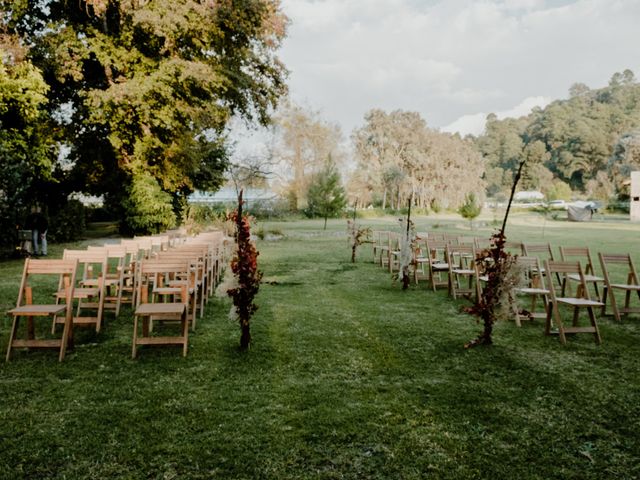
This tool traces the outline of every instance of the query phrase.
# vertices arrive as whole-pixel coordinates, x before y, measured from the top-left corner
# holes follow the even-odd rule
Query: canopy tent
[[[569,221],[581,222],[586,221],[591,221],[593,214],[596,210],[596,206],[594,202],[577,201],[568,205],[567,212],[567,217]]]

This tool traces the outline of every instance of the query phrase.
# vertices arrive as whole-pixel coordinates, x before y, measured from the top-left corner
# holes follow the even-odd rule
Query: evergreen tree
[[[339,216],[346,206],[346,196],[345,191],[342,185],[340,175],[332,161],[330,160],[325,167],[313,177],[307,193],[308,202],[308,206],[305,212],[309,217],[319,217],[324,218],[324,229],[326,229],[327,221],[328,217],[335,217]]]
[[[464,202],[458,211],[462,217],[470,221],[470,228],[473,229],[473,220],[481,214],[482,207],[478,201],[475,194],[472,192],[467,194]]]

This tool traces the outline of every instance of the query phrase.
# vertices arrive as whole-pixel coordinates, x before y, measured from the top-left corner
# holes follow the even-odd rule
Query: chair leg
[[[188,341],[188,329],[189,331],[187,316],[186,307],[182,315],[183,341],[184,341],[183,346],[183,357],[187,357]]]
[[[10,334],[6,357],[6,362],[9,362],[10,360],[12,349],[13,343],[19,323],[19,316],[15,315],[13,318],[12,326]]]
[[[594,333],[595,341],[597,345],[600,345],[602,342],[596,318],[592,307],[587,307],[588,314],[589,316],[590,322],[594,329]]]
[[[59,360],[61,363],[64,359],[66,352],[67,346],[72,347],[73,345],[73,321],[70,313],[65,319],[64,327],[62,336],[59,356]]]
[[[133,332],[132,353],[132,359],[135,359],[137,355],[137,340],[138,334],[137,336],[138,328],[138,316],[134,314],[134,327]]]
[[[612,288],[613,289],[609,289],[610,298],[611,302],[611,308],[612,308],[615,319],[619,322],[621,321],[621,317],[619,312],[615,295],[614,289]]]

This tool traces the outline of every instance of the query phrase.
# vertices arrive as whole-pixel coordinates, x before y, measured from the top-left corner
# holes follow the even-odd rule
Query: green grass
[[[265,229],[280,229],[286,239],[258,242],[264,279],[257,301],[260,306],[252,324],[253,346],[248,353],[238,352],[239,328],[227,318],[229,303],[214,298],[192,337],[186,360],[173,348],[142,349],[136,361],[130,359],[132,321],[129,309],[117,319],[109,318],[102,334],[78,332],[76,348],[61,365],[53,352],[18,352],[9,364],[0,364],[0,478],[205,478],[335,479],[350,478],[632,479],[640,477],[640,317],[631,317],[619,324],[608,318],[599,320],[604,344],[596,346],[589,335],[577,336],[562,347],[557,338],[543,336],[541,321],[518,328],[508,322],[497,324],[494,346],[465,350],[461,347],[481,329],[472,317],[459,312],[465,302],[452,302],[444,292],[427,292],[424,287],[402,292],[385,271],[370,263],[370,246],[362,246],[357,265],[350,264],[345,221],[334,220],[324,232],[321,221],[263,223]],[[516,216],[508,232],[513,239],[580,245],[586,242],[595,250],[632,251],[638,261],[637,237],[640,227],[614,221],[586,224],[547,221],[543,240],[540,216]],[[3,310],[11,307],[16,297],[22,262],[8,262],[1,265],[0,302]],[[469,234],[468,223],[456,216],[417,218],[418,230],[441,224],[441,229]],[[392,218],[359,221],[375,228],[396,227]],[[0,350],[5,352],[9,325],[5,316],[0,329]],[[483,227],[473,234],[491,233],[491,227]],[[54,257],[62,246],[52,246]]]

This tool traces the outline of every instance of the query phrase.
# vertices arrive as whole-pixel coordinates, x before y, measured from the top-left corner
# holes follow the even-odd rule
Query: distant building
[[[630,204],[630,221],[640,221],[640,171],[631,172]]]
[[[520,191],[515,193],[514,197],[514,201],[522,201],[527,202],[544,200],[544,193],[537,191]]]
[[[238,195],[234,187],[224,187],[215,192],[207,192],[197,191],[190,195],[188,199],[189,203],[205,205],[232,205],[237,203]],[[278,197],[274,192],[269,189],[264,189],[246,188],[243,193],[243,197],[246,206],[250,207],[258,204],[263,205],[276,201]]]

